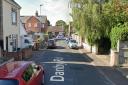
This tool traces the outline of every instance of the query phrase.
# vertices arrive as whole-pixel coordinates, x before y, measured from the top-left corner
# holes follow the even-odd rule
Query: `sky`
[[[71,10],[68,5],[69,0],[14,0],[22,7],[21,10],[21,16],[26,15],[30,16],[35,15],[36,9],[38,12],[40,16],[40,8],[41,10],[41,15],[46,15],[48,19],[52,25],[55,25],[56,21],[60,20],[64,20],[67,24],[70,20],[71,22],[71,16],[69,14]],[[43,6],[40,6],[41,5]]]

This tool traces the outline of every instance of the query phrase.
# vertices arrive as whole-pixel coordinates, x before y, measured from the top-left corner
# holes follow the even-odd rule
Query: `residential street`
[[[128,85],[128,0],[0,0],[0,85]]]
[[[126,85],[128,84],[128,80],[125,79],[119,72],[112,68],[108,67],[104,67],[96,66],[93,64],[93,60],[87,56],[80,53],[79,50],[69,49],[66,45],[64,41],[58,41],[57,44],[57,49],[47,49],[38,51],[33,53],[33,57],[30,60],[34,61],[39,64],[40,64],[44,67],[45,73],[45,77],[44,84],[47,85]]]

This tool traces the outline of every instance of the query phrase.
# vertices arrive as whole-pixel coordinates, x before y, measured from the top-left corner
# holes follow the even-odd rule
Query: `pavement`
[[[110,55],[97,55],[89,52],[84,49],[83,49],[78,50],[82,53],[87,55],[94,60],[93,62],[95,66],[107,66],[111,67],[110,64]],[[128,64],[124,64],[126,65],[119,67],[121,66],[117,67],[112,67],[114,68],[120,72],[124,77],[128,79]]]

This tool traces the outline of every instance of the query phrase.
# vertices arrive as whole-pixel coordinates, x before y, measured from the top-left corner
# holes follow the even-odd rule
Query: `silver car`
[[[78,44],[76,40],[69,40],[68,44],[69,48],[73,48],[78,49]]]

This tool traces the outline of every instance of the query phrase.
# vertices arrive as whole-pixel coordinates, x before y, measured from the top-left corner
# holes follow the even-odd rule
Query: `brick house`
[[[57,36],[59,34],[63,34],[64,32],[64,28],[63,30],[62,26],[48,26],[48,30],[47,31],[50,39],[51,38],[53,37],[51,36]]]
[[[19,35],[20,37],[19,32],[20,23],[19,25],[20,19],[20,11],[21,7],[13,0],[0,0],[0,46],[3,50],[11,52],[13,51],[17,51],[17,48],[19,48],[20,42]]]
[[[20,17],[23,25],[24,25],[25,29],[27,33],[34,32],[35,33],[46,32],[48,24],[47,21],[47,17],[45,16],[40,16],[39,17],[38,12],[36,12],[35,16],[22,16]]]

